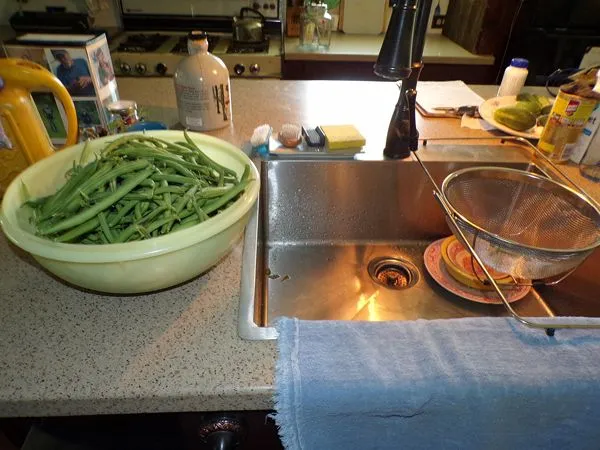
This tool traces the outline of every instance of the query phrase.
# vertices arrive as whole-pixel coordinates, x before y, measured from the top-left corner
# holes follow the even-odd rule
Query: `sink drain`
[[[370,277],[378,284],[387,288],[400,290],[408,288],[414,285],[418,279],[418,270],[412,263],[396,258],[385,257],[375,259],[369,263],[368,270]]]

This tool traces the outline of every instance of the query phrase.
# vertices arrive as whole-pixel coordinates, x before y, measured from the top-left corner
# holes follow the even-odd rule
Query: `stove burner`
[[[261,42],[257,43],[248,43],[244,42],[234,41],[230,44],[227,50],[227,54],[237,54],[260,53],[267,53],[269,48],[269,42],[267,38]]]
[[[157,34],[134,34],[127,36],[126,40],[120,44],[117,50],[122,52],[141,53],[156,51],[169,37],[165,35]]]
[[[177,43],[170,51],[170,53],[179,54],[188,54],[187,44],[187,40],[188,40],[187,36],[183,36],[179,38]],[[212,53],[214,49],[219,41],[219,36],[208,35],[207,39],[209,44],[208,51]]]

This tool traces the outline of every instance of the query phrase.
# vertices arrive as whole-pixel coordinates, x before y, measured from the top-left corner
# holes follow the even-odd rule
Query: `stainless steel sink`
[[[239,329],[240,337],[247,339],[272,339],[277,337],[272,323],[280,316],[317,320],[402,320],[455,318],[477,316],[505,316],[504,306],[474,303],[449,293],[431,278],[424,267],[423,252],[430,242],[450,234],[443,215],[432,194],[432,188],[416,161],[293,161],[262,161],[261,174],[261,195],[245,235]],[[531,291],[524,299],[512,304],[521,316],[575,315],[600,316],[599,281],[600,255],[597,251],[576,273],[555,288],[546,287]],[[427,166],[439,184],[446,175],[458,169],[483,164],[472,157],[473,161],[453,162],[428,161]],[[509,162],[485,162],[524,169],[528,163],[517,148],[509,158],[507,148],[500,152]],[[441,147],[436,153],[443,155],[448,153]]]

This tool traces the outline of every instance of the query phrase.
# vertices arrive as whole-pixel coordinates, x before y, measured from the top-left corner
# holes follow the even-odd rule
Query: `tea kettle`
[[[264,29],[265,17],[258,11],[252,8],[246,7],[240,9],[240,15],[233,18],[233,40],[238,43],[260,43],[264,41]],[[255,14],[255,17],[247,16],[247,13]]]
[[[67,123],[65,146],[76,144],[78,130],[77,117],[74,104],[68,92],[59,79],[41,65],[26,60],[15,58],[1,58],[0,64],[0,198],[13,178],[29,165],[54,153],[55,149],[52,144],[39,112],[31,96],[31,92],[50,91],[62,104],[66,115]]]

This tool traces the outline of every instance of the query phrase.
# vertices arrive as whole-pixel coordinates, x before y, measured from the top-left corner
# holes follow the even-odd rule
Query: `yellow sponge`
[[[328,125],[320,127],[325,135],[327,145],[329,150],[353,148],[361,147],[365,145],[366,141],[354,125]]]

